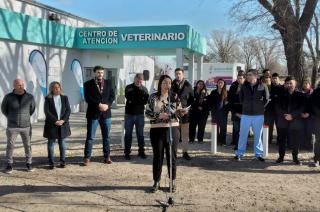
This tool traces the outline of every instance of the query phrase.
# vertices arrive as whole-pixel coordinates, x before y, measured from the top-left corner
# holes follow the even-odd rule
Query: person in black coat
[[[197,139],[199,143],[202,143],[203,141],[205,129],[209,113],[208,102],[208,95],[207,91],[206,86],[203,80],[198,80],[195,87],[194,88],[194,100],[192,105],[191,106],[189,120],[190,121],[189,128],[189,139],[191,143],[195,140],[196,129],[198,125],[198,128]]]
[[[227,124],[228,115],[229,111],[229,107],[227,98],[228,94],[225,81],[223,79],[219,79],[217,82],[217,89],[213,90],[210,94],[209,98],[211,110],[212,122],[217,124],[218,144],[222,145],[226,145]]]
[[[181,103],[182,108],[186,108],[190,106],[192,104],[193,100],[193,89],[191,83],[193,83],[194,82],[189,83],[184,77],[184,70],[181,68],[176,68],[175,71],[175,78],[172,83],[171,91],[173,95],[177,98],[178,98]],[[191,160],[191,158],[189,154],[188,155],[189,134],[189,114],[185,114],[179,121],[180,123],[179,127],[180,131],[180,139],[182,143],[182,146],[183,158],[187,160]]]
[[[93,70],[95,74],[95,78],[84,83],[84,93],[85,99],[88,105],[86,114],[87,122],[87,136],[85,145],[84,156],[84,164],[85,166],[89,165],[92,153],[92,149],[93,143],[98,125],[100,125],[101,130],[102,134],[103,144],[103,149],[104,163],[111,164],[112,162],[110,155],[110,140],[109,133],[111,126],[111,106],[115,98],[115,94],[110,81],[104,79],[104,68],[101,66],[96,66]]]
[[[244,71],[239,71],[237,76],[237,80],[231,84],[228,94],[228,98],[229,106],[231,113],[232,114],[231,119],[233,123],[232,138],[232,143],[234,146],[234,150],[237,150],[239,137],[240,127],[240,123],[242,111],[242,105],[240,101],[240,97],[239,94],[242,86],[245,80],[245,75]]]
[[[301,149],[312,150],[312,137],[314,126],[314,117],[310,115],[311,111],[311,103],[310,98],[312,94],[313,90],[310,80],[306,79],[305,79],[303,83],[302,89],[302,93],[304,94],[306,101],[306,105],[304,113],[302,113],[303,126],[303,134],[304,142],[301,143]]]
[[[135,126],[138,143],[139,148],[138,151],[138,156],[144,159],[147,157],[145,153],[145,149],[144,148],[145,144],[144,137],[144,127],[145,123],[144,118],[144,114],[145,106],[147,103],[149,96],[147,88],[142,85],[144,78],[143,74],[137,73],[134,79],[134,83],[127,85],[125,89],[125,96],[127,100],[126,102],[125,109],[125,146],[124,153],[126,161],[131,159],[130,155],[131,151],[132,139],[132,135],[133,127]]]
[[[317,87],[312,93],[310,97],[310,104],[311,108],[310,112],[314,119],[314,133],[315,137],[314,152],[314,166],[318,167],[319,166],[320,158],[320,86],[318,85]]]
[[[303,128],[303,123],[301,115],[305,110],[305,99],[303,94],[296,89],[296,80],[292,77],[288,76],[285,81],[285,90],[280,95],[275,107],[276,114],[278,119],[277,121],[279,132],[278,131],[279,151],[279,158],[277,159],[277,163],[282,163],[284,160],[286,145],[289,139],[292,148],[292,152],[293,162],[298,165],[302,165],[298,158],[299,151],[301,138],[301,131]]]
[[[48,139],[48,153],[49,165],[50,169],[54,169],[54,143],[57,139],[58,141],[60,153],[60,167],[63,168],[65,167],[65,138],[71,135],[71,132],[69,124],[69,118],[71,111],[69,102],[68,97],[63,94],[60,83],[55,81],[50,84],[49,93],[45,99],[44,108],[44,112],[46,117],[43,136]]]
[[[271,84],[269,83],[265,83],[269,90],[270,96],[270,100],[268,104],[266,106],[264,114],[264,124],[268,126],[269,127],[269,131],[268,140],[269,144],[271,144],[273,140],[273,135],[274,125],[276,125],[276,117],[275,113],[274,104],[276,102],[277,96],[281,88],[281,86],[279,76],[277,73],[273,73],[272,76],[271,80]],[[266,82],[270,82],[267,80],[263,81]]]

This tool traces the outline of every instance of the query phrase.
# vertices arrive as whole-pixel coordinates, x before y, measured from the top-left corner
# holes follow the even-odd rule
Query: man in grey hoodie
[[[1,109],[2,113],[6,116],[7,120],[7,127],[6,131],[7,139],[7,150],[6,148],[7,167],[5,171],[7,173],[12,173],[13,155],[14,143],[19,133],[21,137],[24,147],[26,157],[26,161],[27,171],[33,171],[32,164],[32,156],[30,140],[31,140],[31,127],[30,116],[34,113],[35,109],[35,101],[33,96],[25,91],[24,86],[24,81],[20,79],[17,79],[13,81],[14,91],[6,95],[3,100],[1,105]]]

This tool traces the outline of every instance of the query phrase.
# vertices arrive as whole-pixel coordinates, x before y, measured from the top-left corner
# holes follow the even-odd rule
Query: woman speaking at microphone
[[[172,191],[176,191],[176,185],[175,181],[176,177],[176,168],[177,148],[179,137],[179,118],[186,114],[187,110],[181,108],[180,102],[171,95],[170,96],[170,91],[172,80],[169,75],[162,75],[159,80],[157,92],[153,93],[150,97],[147,104],[146,109],[146,115],[150,120],[151,129],[150,132],[150,136],[153,152],[153,176],[154,184],[151,191],[156,192],[160,187],[160,182],[163,162],[164,156],[164,151],[165,149],[168,171],[170,177],[170,148],[169,144],[170,132],[170,127],[172,127]],[[168,106],[170,101],[170,107]]]

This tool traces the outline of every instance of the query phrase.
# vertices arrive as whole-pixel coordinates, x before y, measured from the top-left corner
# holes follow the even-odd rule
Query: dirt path
[[[165,188],[154,194],[148,192],[152,183],[152,153],[147,131],[146,133],[147,152],[149,156],[145,161],[137,157],[137,146],[135,142],[132,161],[124,161],[120,147],[121,117],[122,109],[114,112],[112,132],[112,155],[114,162],[111,166],[102,163],[102,156],[101,142],[97,141],[94,147],[94,162],[88,167],[81,166],[85,134],[85,120],[83,114],[72,114],[72,136],[68,141],[67,159],[68,165],[65,169],[57,168],[53,170],[47,170],[47,158],[46,142],[42,137],[42,131],[43,123],[36,123],[33,127],[33,151],[35,171],[31,173],[25,172],[23,149],[19,140],[14,153],[15,157],[14,172],[10,175],[0,172],[0,211],[158,211],[162,211],[164,202],[168,200],[168,183],[166,166],[163,170],[161,185]],[[231,147],[220,147],[218,154],[213,156],[209,153],[210,145],[208,138],[204,144],[190,144],[193,159],[190,161],[178,160],[177,184],[178,188],[174,198],[176,205],[168,211],[320,211],[319,197],[320,189],[320,169],[309,167],[311,154],[304,152],[301,156],[304,166],[294,166],[290,161],[291,157],[288,153],[286,164],[276,166],[274,162],[277,156],[275,146],[270,149],[271,153],[265,164],[253,159],[252,153],[241,162],[232,161],[233,152]],[[1,130],[0,137],[0,157],[2,168],[5,168],[5,133]],[[205,136],[209,137],[210,125]],[[56,156],[58,156],[58,147],[56,146]]]

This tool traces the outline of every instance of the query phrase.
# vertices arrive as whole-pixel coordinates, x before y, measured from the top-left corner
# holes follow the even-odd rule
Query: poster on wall
[[[38,50],[34,50],[30,53],[29,60],[29,61],[35,73],[43,95],[46,96],[47,94],[47,67],[45,59],[42,53]]]
[[[79,60],[75,59],[74,59],[71,64],[71,70],[73,73],[78,85],[80,88],[80,92],[82,100],[84,99],[84,95],[83,80],[83,71]]]

